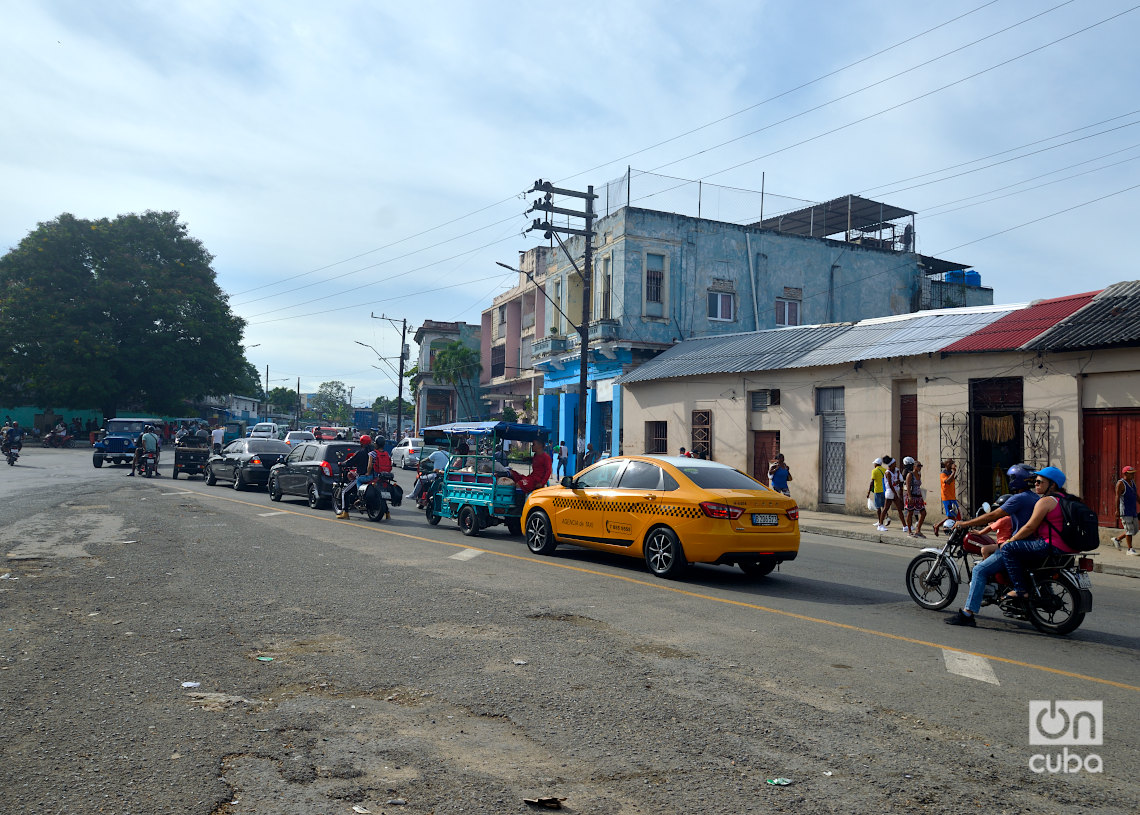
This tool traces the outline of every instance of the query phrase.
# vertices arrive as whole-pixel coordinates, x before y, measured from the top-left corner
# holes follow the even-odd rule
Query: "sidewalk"
[[[898,530],[899,522],[897,516],[886,532],[878,532],[875,528],[874,519],[870,514],[859,516],[805,510],[800,509],[800,528],[802,532],[877,542],[914,548],[943,545],[946,536],[935,538],[929,523],[924,528],[925,539],[913,538]],[[1123,550],[1116,550],[1110,539],[1121,530],[1101,529],[1101,546],[1089,555],[1094,559],[1094,572],[1140,578],[1140,556],[1127,556]],[[1140,543],[1134,537],[1134,546]]]

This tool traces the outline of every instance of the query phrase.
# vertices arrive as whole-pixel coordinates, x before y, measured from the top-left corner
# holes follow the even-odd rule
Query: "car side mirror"
[[[573,478],[569,476],[563,476],[559,484],[564,488],[569,489],[573,489],[575,483]]]

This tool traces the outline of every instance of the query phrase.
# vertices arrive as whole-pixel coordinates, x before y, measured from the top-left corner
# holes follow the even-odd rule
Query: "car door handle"
[[[653,493],[649,493],[644,495],[645,500],[653,501],[656,500],[657,496]]]

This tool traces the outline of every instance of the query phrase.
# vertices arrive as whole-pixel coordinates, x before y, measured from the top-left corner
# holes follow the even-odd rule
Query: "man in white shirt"
[[[224,439],[224,428],[221,426],[216,426],[211,432],[211,444],[214,452],[220,452]]]

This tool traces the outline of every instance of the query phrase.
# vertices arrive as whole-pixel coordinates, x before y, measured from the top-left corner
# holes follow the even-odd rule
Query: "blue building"
[[[531,408],[530,419],[553,428],[555,437],[574,447],[578,410],[586,410],[587,439],[601,455],[621,452],[621,391],[613,380],[682,340],[795,325],[836,323],[915,312],[923,309],[993,304],[993,293],[968,266],[914,253],[914,212],[852,195],[751,224],[737,224],[626,206],[596,221],[588,342],[588,387],[584,401],[579,393],[581,343],[576,322],[582,316],[583,281],[560,248],[538,247],[521,254],[519,286],[499,297],[483,315],[482,350],[484,373],[481,383],[492,401]],[[584,237],[568,239],[567,247],[579,269],[583,266]]]

